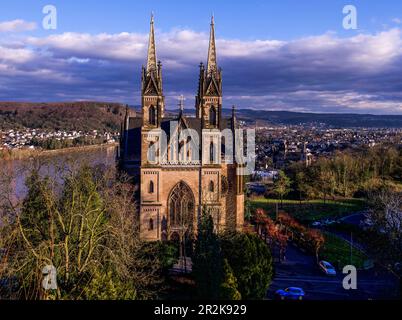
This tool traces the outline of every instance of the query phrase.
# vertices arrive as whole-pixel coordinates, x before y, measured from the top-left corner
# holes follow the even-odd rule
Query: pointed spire
[[[216,49],[215,40],[215,30],[214,17],[212,14],[211,21],[211,26],[209,44],[208,58],[207,69],[207,73],[209,74],[216,71],[217,69]]]
[[[153,71],[157,73],[158,71],[157,65],[156,50],[155,42],[154,23],[154,16],[152,12],[151,16],[149,41],[148,50],[147,66],[146,70],[148,74],[149,73]]]

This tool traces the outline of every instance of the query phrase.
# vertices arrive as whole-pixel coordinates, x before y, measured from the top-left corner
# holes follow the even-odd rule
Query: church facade
[[[154,21],[152,17],[149,41],[147,63],[142,69],[141,94],[142,108],[140,113],[133,115],[128,110],[123,124],[119,152],[120,168],[132,175],[139,187],[137,200],[140,225],[140,233],[142,238],[149,241],[193,238],[196,233],[199,219],[203,213],[209,213],[213,218],[216,231],[231,230],[241,230],[244,222],[244,186],[242,166],[236,162],[235,132],[237,127],[234,107],[230,118],[222,117],[222,72],[218,66],[215,39],[215,25],[212,17],[207,62],[206,66],[201,63],[199,68],[198,91],[195,100],[195,116],[184,116],[182,100],[176,116],[167,116],[165,110],[165,101],[163,92],[162,65],[157,59],[154,29]]]

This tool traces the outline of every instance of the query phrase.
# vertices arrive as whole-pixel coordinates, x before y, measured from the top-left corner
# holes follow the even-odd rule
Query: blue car
[[[276,297],[282,300],[301,300],[304,298],[305,294],[305,293],[303,290],[303,289],[296,287],[290,287],[283,290],[277,290],[276,293]]]

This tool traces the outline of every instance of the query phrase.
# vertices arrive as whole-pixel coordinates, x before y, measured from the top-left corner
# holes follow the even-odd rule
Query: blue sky
[[[323,34],[328,31],[334,31],[344,36],[349,36],[352,31],[345,31],[342,27],[342,7],[347,4],[353,4],[358,8],[359,30],[374,32],[382,29],[384,24],[392,25],[392,19],[402,16],[402,3],[398,0],[371,1],[309,0],[304,1],[296,0],[285,0],[277,1],[255,0],[240,1],[210,0],[199,1],[189,0],[156,0],[150,1],[142,0],[122,0],[106,1],[92,0],[72,1],[2,0],[0,15],[0,21],[18,19],[40,22],[43,16],[42,11],[43,6],[50,4],[55,5],[59,12],[59,20],[58,33],[67,31],[96,33],[105,32],[115,33],[124,31],[131,32],[147,32],[150,12],[154,12],[157,18],[159,28],[166,31],[176,27],[181,28],[189,28],[195,31],[204,31],[209,21],[211,13],[215,14],[219,27],[220,37],[240,39],[248,39],[271,38],[283,40],[293,39],[306,36]]]
[[[402,82],[400,78],[402,62],[402,2],[396,0],[390,1],[287,0],[275,1],[250,0],[246,1],[134,0],[97,1],[93,0],[70,1],[2,0],[0,14],[0,100],[62,101],[67,100],[106,100],[139,105],[140,66],[144,63],[150,12],[154,12],[156,21],[158,58],[164,63],[165,91],[169,107],[175,108],[177,95],[185,94],[187,108],[192,108],[197,84],[197,64],[206,58],[210,15],[215,14],[218,54],[218,60],[224,71],[224,102],[227,107],[234,103],[243,108],[323,112],[344,112],[402,114]],[[58,12],[58,28],[51,31],[41,29],[42,9],[47,4],[55,5]],[[358,30],[345,30],[342,26],[343,16],[342,9],[346,4],[356,5],[358,15]]]

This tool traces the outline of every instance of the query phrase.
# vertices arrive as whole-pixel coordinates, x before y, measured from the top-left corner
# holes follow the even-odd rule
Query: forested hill
[[[11,129],[36,128],[54,130],[77,130],[88,131],[92,130],[107,131],[119,131],[125,114],[125,106],[117,103],[97,102],[76,102],[46,103],[0,102],[0,130]],[[260,124],[287,125],[312,124],[323,124],[327,126],[339,128],[362,127],[402,128],[402,115],[379,115],[357,114],[327,114],[256,110],[246,109],[238,109],[236,112],[238,119],[245,121],[250,124],[260,120]],[[223,109],[224,114],[228,116],[232,113],[231,109]],[[134,114],[133,109],[131,109],[132,114]]]
[[[245,109],[240,109],[236,111],[238,119],[246,121],[248,123],[255,123],[256,119],[269,124],[295,125],[304,124],[324,124],[331,127],[340,128],[362,127],[369,128],[402,128],[402,115],[381,115],[359,114],[346,114],[304,113],[298,112],[276,111],[255,110]],[[230,109],[224,109],[224,114],[228,115],[232,113]]]
[[[93,130],[106,131],[119,131],[121,123],[124,118],[125,112],[125,105],[114,103],[92,102],[74,102],[52,103],[30,103],[8,102],[0,102],[0,130],[11,129],[36,128],[54,130],[76,130],[89,131]]]

